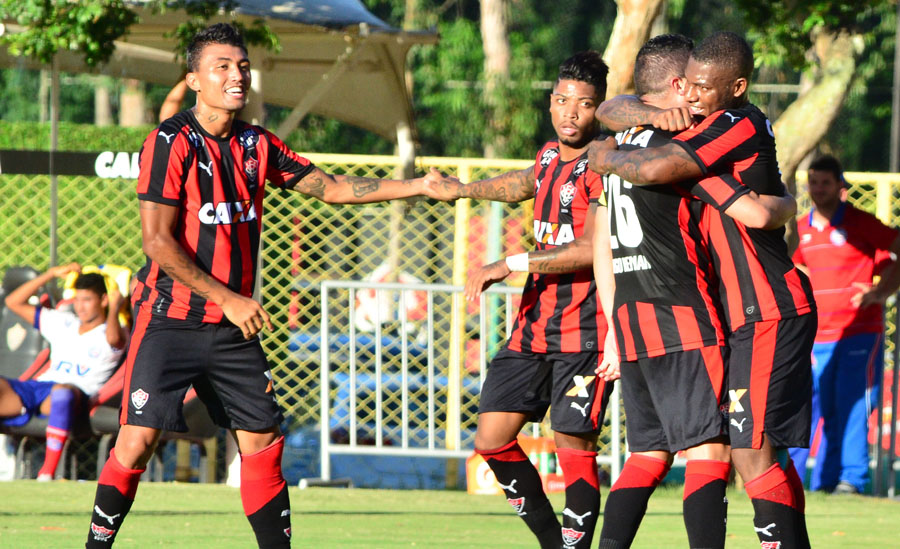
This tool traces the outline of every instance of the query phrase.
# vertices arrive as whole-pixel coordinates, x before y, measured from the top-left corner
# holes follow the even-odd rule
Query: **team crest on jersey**
[[[830,233],[830,240],[833,245],[838,246],[843,246],[847,241],[847,234],[845,230],[841,228],[837,228]]]
[[[508,498],[507,501],[513,508],[516,513],[520,516],[527,514],[523,510],[524,505],[525,501],[525,497],[520,497],[518,498]]]
[[[193,131],[188,133],[188,139],[192,145],[196,148],[202,148],[203,144],[203,139],[200,135]]]
[[[551,148],[544,151],[541,157],[540,164],[541,166],[546,167],[559,155],[559,151],[555,148]]]
[[[244,166],[243,164],[244,171],[248,179],[255,180],[257,176],[259,163],[257,159],[251,157],[244,160]]]
[[[562,535],[562,539],[565,547],[570,547],[576,545],[578,541],[582,539],[586,532],[575,530],[571,528],[562,527],[561,531]]]
[[[92,522],[91,525],[91,531],[93,536],[95,540],[103,542],[107,541],[115,534],[116,530],[110,529],[96,524]]]
[[[560,202],[563,207],[569,206],[572,202],[577,192],[577,188],[575,186],[572,182],[568,182],[560,188],[559,194]]]
[[[244,130],[239,137],[239,140],[242,146],[246,149],[250,149],[254,148],[258,142],[259,138],[258,134],[252,129],[248,128],[249,129]]]
[[[588,165],[588,159],[579,160],[573,170],[573,176],[578,177],[585,173]]]
[[[149,398],[149,394],[141,389],[139,388],[131,394],[131,400],[133,405],[139,410],[145,405]]]

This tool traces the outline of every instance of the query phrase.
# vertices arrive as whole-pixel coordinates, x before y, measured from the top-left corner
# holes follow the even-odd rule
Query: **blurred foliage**
[[[697,39],[721,29],[746,34],[756,50],[760,65],[755,82],[795,84],[806,65],[804,54],[810,46],[809,32],[818,26],[843,25],[862,32],[865,49],[860,59],[857,77],[834,128],[819,147],[840,156],[849,170],[887,170],[896,3],[891,0],[876,0],[865,2],[813,0],[668,0],[662,32],[679,32]],[[437,30],[441,41],[435,46],[414,46],[409,56],[420,155],[481,156],[489,138],[486,106],[482,97],[483,58],[477,0],[362,0],[368,9],[392,26]],[[574,52],[589,48],[604,51],[615,18],[616,2],[509,0],[509,38],[511,50],[510,85],[503,91],[509,130],[501,156],[530,159],[536,149],[554,133],[545,110],[558,64]],[[391,154],[396,149],[394,143],[357,127],[310,114],[286,141],[298,151]],[[39,120],[37,72],[18,69],[0,70],[0,118],[9,121]],[[95,76],[63,76],[61,120],[88,124],[93,121],[92,89],[98,82]],[[751,95],[775,119],[796,96],[786,92]],[[148,109],[156,113],[168,89],[147,84]],[[0,0],[0,6],[26,6],[75,4],[57,0]],[[180,0],[179,4],[196,4],[197,9],[228,11],[235,2],[195,2]],[[287,116],[287,109],[267,105],[267,126],[274,127]],[[186,20],[184,24],[200,25],[207,12],[198,11]],[[115,113],[120,83],[108,80]],[[275,38],[262,33],[257,43],[276,47]],[[78,7],[96,4],[115,5],[115,1],[77,3]],[[407,5],[414,5],[416,13],[405,22]],[[193,103],[193,97],[187,97],[185,107]]]

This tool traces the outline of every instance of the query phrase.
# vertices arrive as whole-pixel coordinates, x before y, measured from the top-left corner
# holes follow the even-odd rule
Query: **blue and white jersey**
[[[89,396],[94,395],[111,376],[119,363],[124,350],[114,348],[107,342],[105,322],[83,334],[78,333],[81,323],[76,314],[41,307],[35,321],[42,335],[50,344],[50,368],[38,377],[38,381],[48,381],[75,385]]]

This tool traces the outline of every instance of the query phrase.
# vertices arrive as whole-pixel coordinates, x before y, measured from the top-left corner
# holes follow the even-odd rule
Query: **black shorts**
[[[125,367],[125,386],[119,423],[181,432],[188,431],[182,413],[182,404],[186,393],[192,384],[216,424],[225,428],[254,431],[268,429],[281,423],[282,415],[276,400],[268,364],[258,338],[245,340],[239,328],[229,322],[214,324],[168,319],[141,312],[137,316]]]
[[[637,452],[660,450],[674,452],[686,449],[727,433],[722,405],[726,373],[723,347],[710,346],[699,349],[672,353],[621,364],[621,379],[626,418],[626,435],[630,451]]]
[[[747,324],[737,329],[729,338],[730,355],[729,360],[728,401],[729,430],[732,447],[761,449],[763,431],[775,448],[808,447],[810,434],[812,382],[811,353],[817,327],[816,314],[807,314],[802,316],[776,321],[764,321]]]
[[[479,403],[479,413],[494,412],[516,412],[528,414],[530,421],[541,421],[548,408],[552,406],[550,417],[552,430],[564,433],[598,433],[602,426],[608,401],[613,385],[604,381],[594,373],[602,355],[596,352],[538,354],[517,352],[505,347],[497,353],[489,364]]]

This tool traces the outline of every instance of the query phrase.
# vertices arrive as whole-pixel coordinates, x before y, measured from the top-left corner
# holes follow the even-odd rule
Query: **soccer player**
[[[613,173],[605,177],[605,202],[597,212],[594,267],[601,294],[612,293],[611,316],[618,344],[630,455],[606,502],[600,547],[630,547],[645,511],[648,499],[667,472],[675,452],[685,450],[688,461],[685,474],[684,519],[691,547],[720,547],[724,546],[726,509],[725,490],[730,471],[725,422],[720,409],[725,386],[724,337],[706,239],[699,226],[700,204],[691,200],[691,195],[715,192],[715,182],[688,182],[678,185],[634,186]],[[659,35],[646,42],[635,59],[634,78],[636,92],[643,103],[667,111],[686,106],[682,85],[683,71],[694,45],[690,39],[680,35]],[[656,147],[669,143],[672,133],[641,125],[619,132],[615,139],[622,151]],[[761,224],[770,222],[771,213],[750,192],[736,199],[727,213]],[[782,223],[796,210],[792,199],[762,201],[787,205],[776,221]],[[615,368],[614,360],[606,360],[602,369]]]
[[[48,416],[45,458],[37,477],[38,481],[48,481],[53,479],[76,412],[82,406],[94,395],[111,376],[120,362],[128,336],[118,322],[118,313],[124,299],[113,284],[108,295],[104,277],[98,273],[80,274],[75,282],[74,313],[31,305],[28,300],[41,287],[55,278],[65,278],[69,273],[80,272],[81,268],[77,262],[53,267],[37,277],[22,284],[5,298],[6,307],[28,322],[32,322],[50,344],[50,368],[35,380],[21,381],[13,379],[0,378],[0,417],[5,425],[17,426],[25,424],[35,414]]]
[[[283,440],[278,427],[282,417],[274,396],[272,377],[257,335],[264,325],[272,329],[268,313],[251,297],[255,279],[266,181],[285,190],[294,190],[334,203],[361,203],[413,196],[423,192],[423,180],[390,181],[346,176],[329,176],[292,151],[267,130],[235,119],[234,114],[246,104],[250,83],[250,63],[242,37],[233,26],[216,23],[195,35],[187,49],[187,85],[197,93],[196,106],[161,123],[144,141],[137,187],[146,264],[139,272],[133,298],[136,315],[133,336],[126,361],[126,379],[117,442],[99,478],[86,547],[110,547],[133,502],[139,480],[163,430],[186,431],[181,405],[186,391],[192,384],[216,423],[232,431],[241,453],[241,499],[259,546],[271,548],[290,546],[290,505],[281,467]]]
[[[601,176],[588,171],[586,153],[598,130],[593,113],[605,94],[607,69],[598,52],[585,50],[561,63],[557,81],[549,97],[551,118],[557,137],[540,148],[533,166],[463,186],[433,170],[427,177],[435,184],[455,188],[457,196],[517,203],[534,197],[534,235],[537,251],[514,255],[471,271],[464,291],[468,300],[478,300],[482,291],[518,270],[529,273],[512,333],[505,346],[492,358],[481,394],[475,448],[492,469],[509,502],[539,540],[541,548],[589,548],[600,507],[596,444],[612,385],[595,375],[607,332],[605,320],[597,304],[596,289],[592,272],[591,243],[596,205],[588,202],[602,194]],[[549,406],[559,462],[567,485],[562,528],[543,490],[539,475],[517,442],[517,435],[528,421],[540,421]]]
[[[794,262],[807,270],[817,302],[818,326],[813,352],[813,370],[814,384],[812,425],[814,429],[823,417],[823,433],[810,483],[810,489],[841,493],[859,493],[865,489],[869,477],[868,418],[877,399],[883,371],[883,303],[900,285],[900,265],[890,257],[900,255],[900,231],[885,225],[874,216],[842,201],[841,195],[846,186],[839,160],[831,156],[823,156],[814,161],[808,168],[809,194],[815,208],[797,220],[799,245],[793,256]],[[805,473],[808,449],[791,450],[793,462]],[[880,281],[873,285],[873,276],[881,273]]]
[[[692,53],[685,70],[690,113],[706,118],[699,125],[676,136],[670,145],[631,151],[592,150],[591,167],[611,172],[634,184],[670,183],[703,176],[709,181],[717,178],[733,187],[733,193],[715,193],[710,196],[717,207],[705,207],[701,222],[707,232],[729,334],[728,416],[733,465],[745,482],[745,488],[753,504],[755,529],[761,543],[779,543],[785,548],[808,546],[803,508],[805,504],[802,484],[787,456],[787,447],[808,445],[811,389],[810,354],[816,326],[815,307],[809,280],[791,264],[782,230],[753,229],[722,213],[747,187],[761,194],[781,194],[783,190],[775,154],[775,140],[768,119],[748,101],[746,93],[753,66],[752,48],[735,33],[718,32],[705,39]]]

